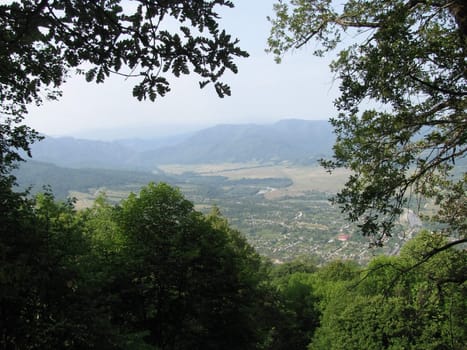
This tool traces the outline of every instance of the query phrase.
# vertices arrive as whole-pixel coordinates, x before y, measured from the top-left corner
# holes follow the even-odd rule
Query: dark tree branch
[[[412,74],[407,75],[412,79],[418,82],[423,85],[428,87],[433,90],[443,93],[451,95],[463,97],[463,96],[467,96],[467,92],[461,92],[450,90],[437,86],[430,82],[428,82],[418,78]]]

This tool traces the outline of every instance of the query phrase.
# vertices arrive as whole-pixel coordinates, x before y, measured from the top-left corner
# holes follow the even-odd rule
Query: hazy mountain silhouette
[[[77,139],[70,137],[64,137],[56,138],[48,136],[43,140],[32,145],[32,154],[33,160],[42,162],[53,163],[60,166],[75,168],[101,168],[124,169],[133,167],[137,153],[133,151],[130,147],[114,142],[108,142],[91,140]]]
[[[78,168],[145,169],[152,169],[161,164],[178,163],[184,164],[257,161],[262,162],[280,162],[284,161],[309,164],[324,156],[330,156],[334,138],[330,124],[326,121],[314,121],[290,119],[280,121],[274,124],[264,125],[249,124],[243,125],[220,125],[198,131],[193,134],[171,138],[148,140],[122,140],[110,142],[85,140],[70,138],[54,138],[50,137],[32,146],[33,160],[53,163],[62,166]]]
[[[240,125],[221,125],[199,131],[189,138],[176,145],[142,153],[140,158],[154,164],[177,163],[211,163],[256,161],[263,162],[286,161],[304,163],[314,162],[319,158],[330,154],[334,140],[332,128],[327,121],[311,121],[291,119],[283,120],[271,125],[258,125],[254,124]]]

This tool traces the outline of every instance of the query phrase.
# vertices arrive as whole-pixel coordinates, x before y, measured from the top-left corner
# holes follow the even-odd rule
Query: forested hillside
[[[18,189],[23,190],[29,189],[33,193],[42,192],[45,187],[49,187],[57,198],[63,200],[70,196],[70,191],[76,191],[87,192],[93,189],[97,191],[104,188],[123,188],[128,187],[132,190],[150,182],[159,182],[161,181],[175,183],[176,181],[168,176],[161,173],[157,174],[146,172],[114,169],[84,168],[72,168],[60,167],[53,164],[30,160],[21,164],[13,173],[17,179]]]
[[[161,164],[185,164],[231,162],[280,162],[285,161],[295,164],[315,164],[319,159],[330,155],[334,138],[330,124],[325,121],[284,120],[270,125],[221,125],[199,131],[191,135],[187,135],[181,138],[175,137],[162,140],[125,140],[110,142],[84,140],[69,138],[46,138],[32,147],[33,160],[53,163],[60,166],[78,168],[84,167],[140,170],[152,170]]]
[[[152,164],[169,164],[180,163],[185,164],[208,163],[236,162],[238,163],[251,161],[266,162],[275,162],[288,161],[292,163],[311,164],[315,163],[321,158],[330,155],[334,139],[331,126],[327,121],[292,120],[283,120],[271,125],[222,125],[202,130],[180,144],[158,150],[154,152],[145,152],[141,157]]]

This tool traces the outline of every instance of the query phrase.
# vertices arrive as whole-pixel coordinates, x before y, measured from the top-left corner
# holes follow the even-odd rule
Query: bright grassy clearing
[[[322,167],[316,166],[267,165],[260,165],[253,163],[227,163],[223,164],[175,165],[166,165],[159,167],[165,172],[171,174],[181,174],[185,172],[192,172],[206,176],[224,176],[230,179],[236,180],[246,178],[288,178],[292,180],[293,184],[286,188],[277,189],[266,194],[267,199],[279,198],[285,196],[298,196],[310,191],[330,192],[334,193],[342,188],[350,173],[347,169],[337,169],[331,174],[327,173]]]
[[[334,193],[341,189],[350,173],[347,169],[337,169],[331,174],[327,173],[324,169],[318,166],[267,165],[262,165],[255,163],[221,163],[223,164],[167,165],[162,166],[159,168],[168,174],[174,174],[179,175],[188,172],[196,173],[202,176],[224,176],[231,180],[248,179],[288,178],[293,182],[291,186],[284,188],[276,188],[269,191],[264,194],[265,198],[272,200],[282,198],[286,196],[295,197],[303,195],[311,191]],[[77,199],[76,207],[81,208],[90,207],[99,193],[104,192],[108,199],[112,202],[118,202],[128,196],[130,192],[138,192],[138,188],[147,184],[134,184],[116,188],[108,189],[110,188],[91,189],[87,192],[73,191],[69,194]]]

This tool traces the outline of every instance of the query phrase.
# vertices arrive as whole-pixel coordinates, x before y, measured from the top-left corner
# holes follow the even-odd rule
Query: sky
[[[235,8],[222,10],[220,24],[229,33],[240,40],[240,47],[249,52],[250,57],[236,60],[239,70],[239,74],[226,74],[222,80],[231,86],[232,96],[220,99],[210,85],[201,90],[195,75],[169,78],[172,91],[163,98],[157,98],[155,102],[135,100],[131,93],[134,81],[115,76],[108,79],[104,84],[86,83],[83,76],[71,76],[63,86],[63,95],[59,101],[47,101],[40,107],[31,106],[26,123],[42,133],[52,136],[69,136],[92,139],[149,138],[188,132],[219,124],[259,123],[264,124],[290,118],[324,120],[336,114],[333,104],[338,88],[328,67],[332,57],[317,58],[312,55],[313,46],[286,55],[281,64],[275,64],[273,55],[265,53],[270,24],[265,17],[272,14],[273,0],[234,0]]]

